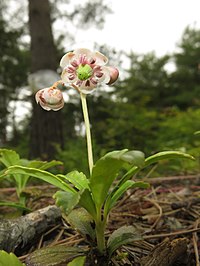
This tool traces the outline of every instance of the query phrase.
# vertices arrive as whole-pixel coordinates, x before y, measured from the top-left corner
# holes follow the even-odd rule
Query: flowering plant
[[[15,174],[28,175],[41,179],[56,186],[61,190],[56,192],[54,196],[56,203],[62,210],[68,222],[82,234],[95,250],[101,257],[98,261],[98,256],[94,256],[97,260],[97,265],[107,265],[110,258],[115,250],[122,245],[132,241],[142,239],[141,233],[133,226],[125,226],[114,231],[108,239],[105,238],[105,231],[109,216],[111,210],[126,191],[131,188],[147,188],[149,184],[141,181],[133,181],[132,177],[136,175],[142,169],[162,159],[179,158],[188,158],[192,159],[191,155],[175,151],[160,152],[145,159],[143,152],[135,150],[130,151],[126,149],[110,152],[105,155],[94,163],[93,158],[91,135],[89,118],[86,99],[86,95],[90,93],[103,84],[111,85],[117,80],[119,73],[115,67],[107,66],[108,59],[102,54],[98,52],[92,52],[87,49],[79,49],[68,53],[62,57],[60,64],[63,69],[60,81],[55,82],[52,87],[39,90],[36,94],[36,101],[46,110],[51,110],[56,111],[60,109],[64,106],[62,91],[66,86],[70,86],[76,89],[80,94],[86,130],[89,169],[91,174],[87,177],[83,172],[73,171],[65,175],[61,174],[55,175],[47,171],[35,168],[19,166],[10,166],[3,175],[15,173]],[[125,174],[120,175],[120,172]],[[96,261],[92,263],[95,265]]]

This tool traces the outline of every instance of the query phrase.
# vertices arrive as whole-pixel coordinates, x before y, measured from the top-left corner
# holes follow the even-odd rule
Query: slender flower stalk
[[[89,165],[90,175],[92,174],[93,164],[93,155],[92,146],[91,135],[89,118],[87,104],[86,98],[86,94],[84,94],[80,92],[82,107],[85,125],[86,131],[87,146],[88,156],[88,161]],[[106,219],[103,219],[102,221],[101,212],[101,208],[99,209],[97,209],[97,217],[95,222],[96,226],[95,228],[97,241],[97,245],[98,249],[102,255],[105,250],[105,234],[104,236],[105,230],[105,224]]]
[[[82,106],[83,113],[85,125],[86,131],[87,146],[88,156],[88,161],[89,165],[90,175],[92,174],[93,162],[93,156],[92,145],[91,136],[90,125],[88,111],[86,97],[86,95],[82,93],[80,93]]]

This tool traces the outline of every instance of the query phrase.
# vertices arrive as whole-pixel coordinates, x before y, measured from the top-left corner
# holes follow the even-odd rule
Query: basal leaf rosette
[[[106,56],[101,53],[97,51],[93,52],[88,49],[84,48],[80,48],[73,51],[74,52],[69,52],[62,57],[60,64],[63,69],[61,77],[64,82],[78,89],[82,94],[88,94],[92,92],[98,85],[105,84],[110,85],[117,80],[119,74],[118,70],[114,67],[110,66],[106,66],[108,60]]]

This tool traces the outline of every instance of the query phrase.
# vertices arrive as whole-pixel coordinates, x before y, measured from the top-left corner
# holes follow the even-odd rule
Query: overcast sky
[[[144,53],[152,51],[155,51],[158,56],[160,56],[167,53],[174,52],[177,43],[180,39],[184,30],[188,25],[200,28],[200,0],[108,0],[113,11],[113,14],[107,15],[105,25],[102,31],[94,28],[91,28],[86,31],[77,31],[76,38],[77,42],[92,42],[97,41],[101,44],[106,44],[109,46],[127,51],[131,50],[137,53]]]

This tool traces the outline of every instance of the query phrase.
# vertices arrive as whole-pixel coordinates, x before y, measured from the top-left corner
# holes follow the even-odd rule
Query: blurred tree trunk
[[[5,146],[7,142],[7,132],[6,127],[8,123],[8,118],[7,120],[8,113],[7,109],[8,101],[8,97],[6,93],[6,89],[2,88],[1,90],[0,88],[0,96],[1,94],[0,101],[0,147],[5,147]]]
[[[56,71],[58,64],[56,54],[56,50],[54,44],[51,26],[50,11],[49,0],[29,0],[29,22],[31,41],[31,72],[34,73],[40,70],[47,69]],[[35,99],[33,94],[32,105],[31,134],[30,139],[30,158],[34,158],[39,157],[43,159],[53,159],[55,152],[55,143],[63,147],[62,121],[61,114],[63,113],[60,111],[55,112],[53,111],[47,111],[43,110],[40,106],[36,104]]]

